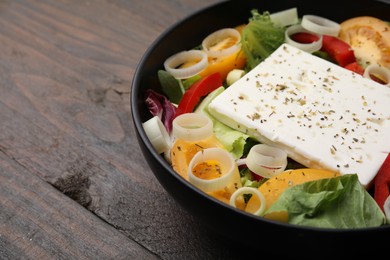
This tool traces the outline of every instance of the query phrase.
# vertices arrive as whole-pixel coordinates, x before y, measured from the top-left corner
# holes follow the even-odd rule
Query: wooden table
[[[240,258],[244,250],[210,231],[180,207],[158,183],[140,152],[130,114],[130,92],[133,75],[139,61],[150,44],[165,30],[179,20],[198,10],[222,0],[0,0],[0,226],[0,259],[227,259]]]

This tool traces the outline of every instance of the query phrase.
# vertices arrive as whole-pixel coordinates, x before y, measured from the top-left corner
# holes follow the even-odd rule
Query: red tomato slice
[[[376,64],[390,69],[390,24],[384,20],[369,16],[358,16],[346,20],[340,24],[340,30],[339,35],[340,39],[350,44],[355,53],[358,62],[364,66],[371,64]]]

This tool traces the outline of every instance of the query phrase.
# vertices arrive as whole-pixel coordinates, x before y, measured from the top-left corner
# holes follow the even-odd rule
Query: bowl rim
[[[265,222],[269,224],[278,226],[283,228],[294,229],[298,231],[308,231],[322,233],[359,233],[367,231],[379,231],[386,230],[390,231],[390,226],[368,227],[352,229],[326,228],[296,225],[277,221],[259,217],[239,209],[233,207],[211,196],[200,190],[184,179],[180,175],[176,174],[172,168],[163,156],[155,151],[144,130],[142,124],[139,107],[140,86],[142,75],[142,71],[151,54],[168,35],[176,30],[181,26],[195,17],[211,11],[224,5],[226,5],[230,2],[239,2],[237,1],[223,1],[202,8],[179,20],[169,26],[160,34],[154,40],[141,57],[133,75],[130,92],[130,107],[132,119],[136,132],[139,137],[138,141],[143,143],[156,161],[179,182],[207,200],[211,200],[218,207],[223,207],[234,212],[239,215],[256,221]],[[389,4],[382,1],[382,3]],[[248,11],[248,18],[250,14]],[[365,2],[370,2],[369,0]]]

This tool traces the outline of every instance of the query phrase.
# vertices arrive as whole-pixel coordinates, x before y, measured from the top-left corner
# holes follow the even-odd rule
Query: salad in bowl
[[[390,198],[389,194],[390,172],[390,112],[386,107],[390,99],[390,22],[372,15],[356,15],[337,21],[322,15],[301,12],[298,6],[275,11],[253,8],[246,11],[247,19],[225,26],[214,25],[213,31],[183,45],[187,46],[161,58],[162,62],[153,66],[154,80],[143,86],[144,90],[137,101],[148,111],[143,111],[142,134],[148,141],[145,150],[153,149],[155,155],[147,157],[159,162],[151,166],[155,173],[161,165],[170,174],[156,174],[160,181],[186,206],[192,202],[202,209],[199,217],[219,227],[231,226],[236,232],[246,233],[245,228],[259,222],[267,225],[261,231],[268,232],[287,230],[284,237],[305,237],[305,242],[319,232],[325,237],[342,234],[339,239],[361,229],[367,234],[390,227]],[[245,225],[241,219],[237,221],[244,230],[237,231],[234,218],[245,218]]]

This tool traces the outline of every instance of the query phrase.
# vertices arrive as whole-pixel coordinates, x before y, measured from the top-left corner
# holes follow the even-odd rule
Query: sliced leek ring
[[[287,165],[287,153],[281,149],[264,144],[257,144],[251,148],[246,159],[246,164],[249,169],[256,174],[265,178],[270,178],[277,175],[281,173],[286,169]]]
[[[231,206],[236,207],[236,201],[238,197],[243,195],[246,194],[251,194],[252,196],[256,196],[260,200],[260,204],[259,208],[252,214],[259,216],[262,216],[266,208],[266,201],[264,196],[257,188],[249,187],[242,187],[238,189],[232,194],[229,202]]]
[[[286,43],[291,45],[299,49],[309,53],[312,53],[321,49],[322,47],[322,35],[309,31],[302,27],[302,25],[298,24],[297,25],[293,25],[287,28],[285,32],[285,39]],[[318,36],[318,40],[312,43],[300,43],[295,41],[290,37],[293,35],[300,32],[302,32],[314,34]]]
[[[219,190],[224,188],[228,186],[233,180],[234,174],[237,166],[233,157],[229,152],[221,148],[206,148],[196,153],[192,159],[189,164],[188,171],[189,182],[198,188],[205,192],[211,192]],[[209,161],[217,161],[219,166],[219,170],[220,176],[216,178],[208,179],[201,178],[194,174],[194,169],[198,164],[202,163],[206,163]]]
[[[372,76],[376,77],[385,83],[383,85],[390,87],[390,70],[382,66],[380,66],[376,64],[369,64],[365,69],[363,76],[367,78],[372,79]]]
[[[295,24],[297,24],[299,21],[298,13],[297,8],[292,8],[288,9],[270,14],[270,18],[273,23],[279,26],[283,27]]]
[[[164,63],[164,69],[168,72],[174,77],[178,79],[184,79],[189,78],[196,75],[205,69],[208,65],[208,59],[207,55],[204,51],[198,50],[191,50],[187,51],[183,51],[173,55],[166,59]],[[188,66],[181,67],[184,64],[192,64]]]
[[[240,40],[241,42],[241,36],[238,30],[231,28],[225,28],[216,31],[207,36],[202,42],[202,48],[207,54],[209,58],[215,58],[229,56],[237,52],[241,49]]]
[[[143,127],[146,134],[149,140],[152,144],[156,151],[160,154],[165,152],[169,150],[171,145],[171,140],[169,135],[161,120],[158,116],[155,116],[143,123]]]
[[[213,124],[210,118],[203,114],[199,113],[186,113],[178,116],[173,120],[172,125],[172,131],[173,137],[177,139],[181,139],[187,141],[196,141],[203,140],[210,137],[213,133]]]
[[[340,24],[337,23],[333,21],[323,17],[314,15],[303,15],[301,23],[302,27],[309,31],[319,34],[324,35],[322,34],[334,36],[338,36],[340,29]]]

